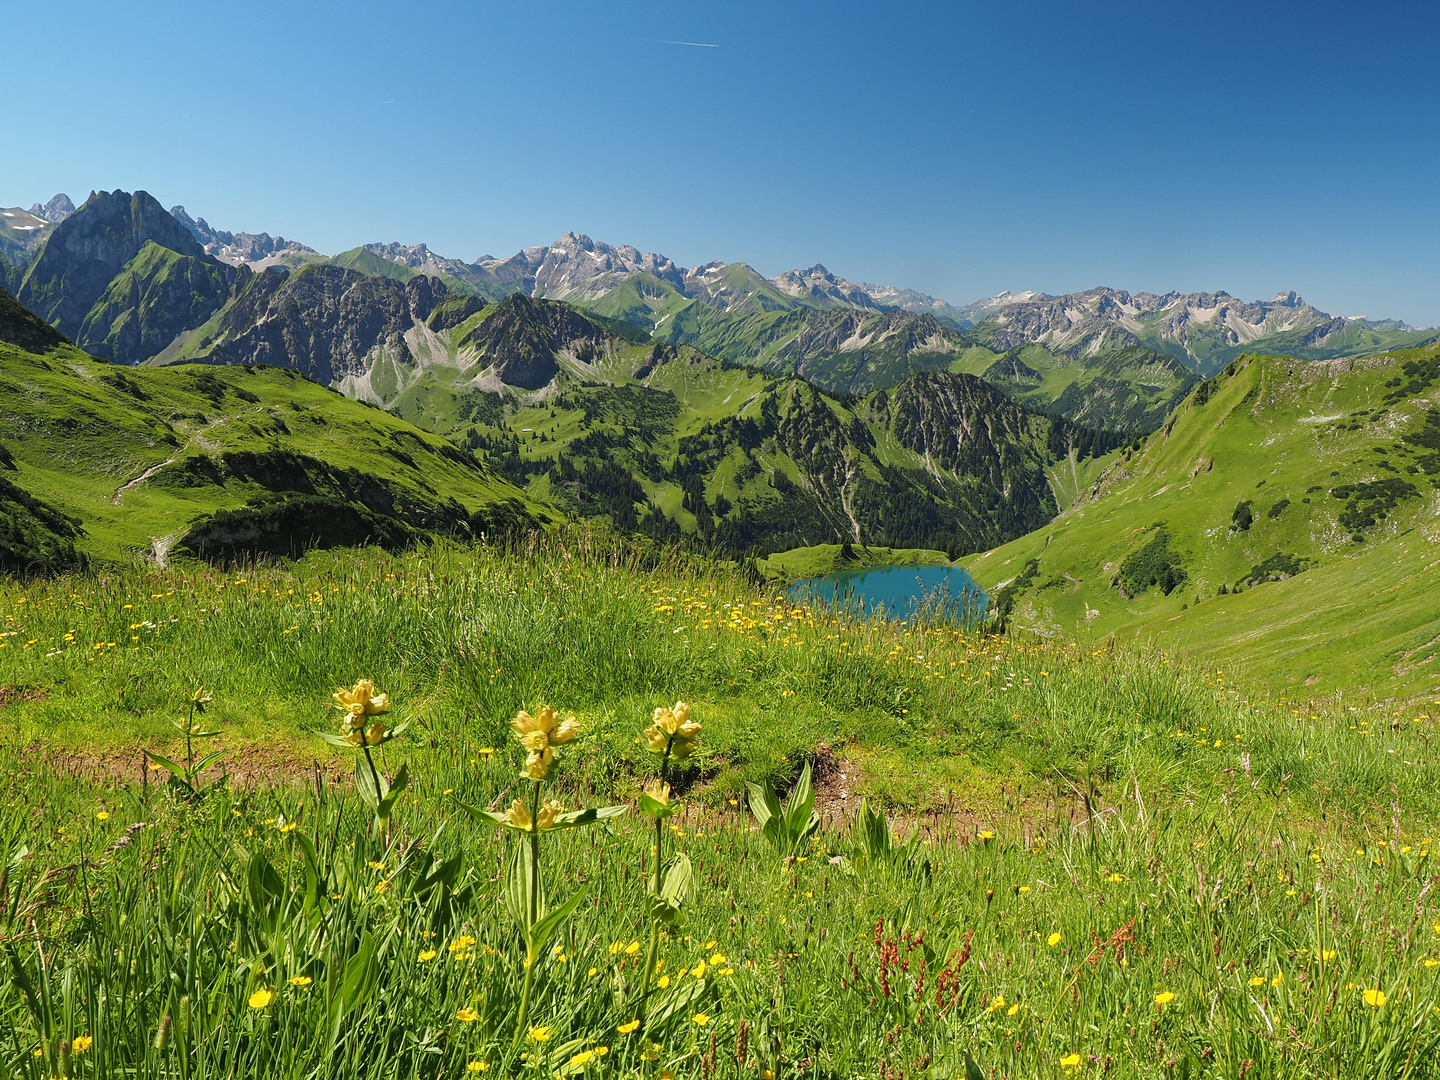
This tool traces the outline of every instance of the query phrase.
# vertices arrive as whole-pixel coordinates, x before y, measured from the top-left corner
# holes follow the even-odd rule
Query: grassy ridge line
[[[496,746],[516,709],[545,699],[581,717],[597,745],[589,782],[604,791],[629,792],[641,761],[629,720],[665,697],[685,696],[707,711],[709,736],[695,775],[712,802],[739,795],[742,781],[789,775],[824,742],[849,779],[835,788],[842,807],[865,791],[896,805],[982,815],[1008,799],[1041,804],[1066,783],[1133,773],[1146,788],[1171,798],[1210,797],[1222,769],[1244,766],[1262,790],[1282,792],[1307,814],[1361,817],[1396,798],[1419,820],[1433,820],[1440,777],[1426,741],[1433,723],[1427,710],[1362,712],[1244,694],[1222,676],[1186,670],[1162,654],[977,637],[943,626],[847,622],[760,593],[736,572],[682,562],[650,565],[616,550],[608,537],[582,534],[518,554],[442,547],[401,558],[373,552],[310,555],[290,568],[263,568],[237,575],[211,570],[118,573],[0,589],[0,686],[40,689],[49,699],[11,704],[4,712],[10,739],[90,751],[169,746],[172,704],[202,682],[217,693],[217,716],[235,746],[258,746],[304,765],[326,753],[306,733],[334,721],[316,695],[353,671],[380,672],[436,745],[454,738]]]
[[[341,471],[356,470],[357,482],[380,481],[418,505],[460,505],[467,513],[509,501],[538,516],[546,514],[508,481],[446,443],[376,409],[368,408],[284,370],[200,366],[128,369],[105,364],[65,345],[42,356],[0,344],[0,421],[6,433],[5,446],[19,468],[8,475],[18,486],[82,520],[86,534],[76,545],[93,558],[110,563],[180,535],[197,519],[242,505],[275,489],[303,493],[320,478],[296,473],[295,456]],[[217,475],[216,465],[227,453],[270,464],[252,469],[248,478]]]
[[[754,561],[755,569],[771,584],[786,584],[843,570],[883,566],[947,566],[951,563],[945,552],[923,549],[833,544],[824,544],[782,552]]]
[[[1440,552],[1440,501],[1432,456],[1405,437],[1426,432],[1427,417],[1440,403],[1440,388],[1403,374],[1407,363],[1433,364],[1434,349],[1361,361],[1303,362],[1271,357],[1249,358],[1188,402],[1165,428],[1134,449],[1120,450],[1091,491],[1041,530],[962,563],[990,591],[1037,559],[1040,571],[1017,605],[1017,624],[1050,635],[1099,639],[1110,634],[1137,635],[1208,661],[1245,662],[1248,674],[1293,693],[1362,687],[1380,696],[1423,697],[1434,689],[1440,614],[1427,585]],[[1126,600],[1112,584],[1124,560],[1149,542],[1162,522],[1185,571],[1185,582],[1167,596],[1154,588]],[[1408,484],[1415,494],[1395,502],[1355,540],[1341,517],[1352,504],[1330,494],[1349,485],[1394,480]],[[1221,595],[1277,554],[1304,560],[1304,572],[1233,595]],[[1237,528],[1242,506],[1250,509],[1249,523]]]

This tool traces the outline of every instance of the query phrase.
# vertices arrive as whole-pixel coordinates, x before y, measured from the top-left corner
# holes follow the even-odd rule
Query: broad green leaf
[[[417,891],[424,893],[437,886],[452,886],[463,865],[463,854],[458,854],[448,860],[444,861],[433,867],[421,882]]]
[[[678,924],[680,913],[680,908],[678,904],[662,896],[657,896],[652,893],[647,893],[645,900],[645,908],[648,919],[658,922],[665,926],[673,928]]]
[[[814,818],[814,794],[811,767],[808,761],[802,770],[801,776],[792,790],[787,800],[785,812],[785,830],[792,845],[797,848],[803,841],[818,825],[818,818]]]
[[[781,809],[771,783],[767,780],[763,786],[748,782],[746,783],[749,804],[758,822],[763,829],[771,819],[781,817]]]
[[[298,831],[290,835],[302,852],[306,882],[304,906],[307,910],[312,910],[317,906],[322,893],[323,882],[321,877],[318,858],[312,841],[303,833]]]
[[[659,998],[649,1015],[648,1030],[652,1031],[676,1014],[686,1014],[708,988],[709,980],[688,978],[683,980],[667,994]]]
[[[356,745],[350,742],[346,737],[327,732],[318,732],[319,736],[328,743],[334,746],[345,749],[357,749]]]
[[[965,1080],[985,1080],[984,1074],[975,1062],[969,1051],[966,1051],[965,1058]]]
[[[510,869],[509,878],[506,884],[505,899],[507,909],[523,933],[529,938],[531,927],[529,917],[532,885],[531,876],[532,863],[530,844],[526,843],[516,843],[516,853]],[[543,882],[540,882],[536,902],[537,922],[545,916],[546,911]]]
[[[586,889],[579,889],[562,905],[536,922],[530,934],[530,947],[537,955],[548,946],[550,940],[563,923],[574,911],[586,895]]]
[[[589,826],[625,814],[629,808],[623,805],[607,806],[567,812],[558,815],[547,831]]]
[[[403,761],[393,780],[389,785],[388,792],[394,794],[398,794],[407,788],[409,781],[408,764]]]
[[[675,858],[666,873],[661,888],[660,896],[677,906],[683,905],[688,897],[693,878],[693,870],[687,855],[681,852]]]
[[[378,809],[381,800],[388,791],[388,785],[378,769],[372,769],[371,765],[363,755],[358,755],[356,761],[356,788],[363,802],[373,810]]]
[[[212,764],[225,756],[226,751],[222,750],[216,750],[207,754],[198,761],[195,765],[193,773],[197,775]]]
[[[251,855],[247,870],[247,888],[252,910],[258,913],[268,913],[273,901],[283,893],[285,888],[283,880],[263,854],[256,852]]]
[[[145,751],[146,756],[152,761],[160,765],[178,779],[185,780],[187,777],[186,771],[183,767],[172,761],[162,756],[149,751]]]
[[[346,1017],[358,1004],[372,993],[379,974],[379,967],[375,960],[376,944],[371,934],[367,930],[363,935],[359,950],[346,964],[339,986],[330,1003],[331,1046],[339,1040],[340,1031]]]
[[[673,815],[674,807],[661,802],[643,791],[639,798],[639,807],[641,812],[652,818],[659,819],[667,818]]]
[[[459,800],[455,800],[457,806],[464,811],[480,821],[499,827],[508,828],[517,831],[506,819],[504,813],[486,810]]]

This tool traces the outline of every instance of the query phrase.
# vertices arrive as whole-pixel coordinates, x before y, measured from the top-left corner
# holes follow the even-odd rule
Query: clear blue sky
[[[742,259],[768,274],[820,262],[849,279],[910,286],[961,303],[1008,288],[1062,292],[1103,284],[1134,290],[1220,290],[1257,299],[1291,287],[1328,312],[1440,324],[1440,5],[1413,3],[896,3],[426,2],[119,4],[112,1],[29,9],[8,19],[6,152],[0,156],[0,204],[26,206],[63,189],[79,202],[92,188],[142,188],[223,228],[280,233],[331,253],[371,240],[419,242],[466,260],[544,243],[567,229],[668,254],[682,264]]]

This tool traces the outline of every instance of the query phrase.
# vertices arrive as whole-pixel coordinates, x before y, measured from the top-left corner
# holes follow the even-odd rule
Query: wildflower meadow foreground
[[[312,555],[291,566],[132,572],[0,587],[0,764],[0,1072],[13,1077],[884,1077],[1427,1077],[1440,1075],[1440,919],[1432,889],[1437,785],[1431,704],[1296,700],[1247,691],[1243,674],[1197,670],[1141,647],[996,638],[944,623],[860,622],[793,605],[724,568],[613,551],[574,537],[518,552],[438,548],[412,555]]]

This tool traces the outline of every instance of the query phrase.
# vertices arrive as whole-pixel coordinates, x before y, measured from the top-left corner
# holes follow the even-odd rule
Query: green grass
[[[951,562],[944,552],[924,549],[876,547],[850,545],[850,556],[845,556],[845,546],[840,544],[825,544],[781,552],[755,561],[755,568],[765,579],[782,585],[831,573],[837,570],[876,566],[947,566]]]
[[[41,355],[0,344],[0,423],[6,432],[5,447],[17,467],[5,476],[31,495],[80,520],[85,532],[75,546],[91,559],[112,563],[177,540],[197,521],[276,491],[325,493],[331,476],[347,477],[372,491],[383,488],[398,503],[476,512],[507,501],[546,515],[503,477],[439,439],[377,409],[361,405],[283,369],[182,366],[131,369],[111,366],[64,345]],[[270,463],[270,467],[230,467],[225,461]]]
[[[1237,671],[1293,693],[1362,689],[1381,698],[1408,698],[1440,692],[1440,619],[1429,584],[1440,562],[1436,521],[1440,459],[1428,444],[1440,435],[1427,418],[1440,402],[1440,390],[1422,374],[1436,361],[1434,348],[1359,362],[1306,362],[1270,357],[1247,358],[1191,399],[1160,432],[1112,456],[1105,471],[1053,522],[1028,536],[963,562],[987,591],[1016,575],[1032,557],[1041,563],[1037,582],[1019,598],[1016,624],[1040,633],[1101,640],[1110,635],[1141,640]],[[1148,530],[1162,521],[1182,559],[1187,581],[1168,595],[1154,589],[1127,600],[1113,584],[1124,562],[1147,542]],[[1277,554],[1304,560],[1307,568],[1295,576],[1234,591]],[[1413,495],[1367,503],[1346,491],[1376,481],[1400,481]],[[1248,503],[1251,522],[1242,530],[1236,512]],[[1368,525],[1359,510],[1374,508]]]
[[[0,1068],[15,1076],[163,1075],[456,1076],[482,1061],[493,1075],[862,1077],[900,1068],[907,1075],[959,1076],[968,1051],[987,1075],[1061,1077],[1072,1053],[1087,1076],[1436,1076],[1440,978],[1427,884],[1440,787],[1431,714],[1274,700],[1153,652],[977,637],[942,625],[847,621],[782,603],[723,566],[626,551],[605,534],[573,533],[518,551],[440,547],[402,557],[364,550],[224,573],[200,565],[0,585],[0,762],[10,782],[0,809],[0,865],[8,866],[0,935],[42,1005],[30,1009],[11,975],[0,975]],[[587,897],[540,964],[531,1017],[549,1036],[502,1069],[518,1003],[521,945],[499,897],[510,842],[458,813],[456,801],[505,806],[515,793],[519,754],[506,721],[544,699],[581,721],[583,738],[559,750],[553,794],[570,806],[632,800],[655,764],[636,739],[657,704],[687,699],[704,728],[700,750],[675,776],[684,807],[667,836],[694,864],[697,888],[661,949],[667,977],[644,1039],[617,1030],[635,1018],[649,832],[638,819],[546,839],[542,867],[553,904],[583,888]],[[337,722],[330,691],[362,674],[377,678],[410,728],[379,760],[412,773],[389,845],[371,835],[347,779],[351,759],[318,739]],[[196,683],[215,694],[205,717],[238,780],[194,804],[170,798],[134,751],[184,754],[171,725]],[[749,825],[740,782],[772,777],[787,786],[804,760],[820,770],[821,830],[801,861],[785,863]],[[891,863],[867,859],[846,827],[862,795],[892,808],[891,829],[915,841]],[[1384,990],[1385,1006],[1366,1006],[1364,990]],[[307,875],[301,837],[317,851]]]

